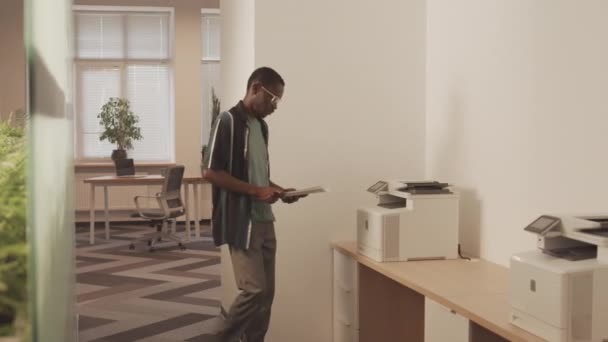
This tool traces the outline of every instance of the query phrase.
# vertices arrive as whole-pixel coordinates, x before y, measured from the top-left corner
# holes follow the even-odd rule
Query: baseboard
[[[135,224],[138,222],[142,222],[142,218],[132,217],[131,216],[137,209],[131,209],[127,208],[125,209],[113,209],[109,210],[109,214],[112,223],[124,223]],[[90,214],[89,210],[76,209],[75,214],[74,221],[79,224],[79,223],[88,224],[90,223]],[[105,222],[105,211],[102,209],[95,209],[95,218],[96,224],[101,222]],[[211,217],[205,217],[203,216],[199,222],[209,222]],[[185,222],[185,217],[181,219],[182,220],[178,219],[178,223],[181,222]],[[196,220],[191,220],[192,223]]]
[[[110,225],[149,225],[150,221],[139,219],[135,219],[133,220],[114,220],[110,221]],[[85,227],[89,227],[90,223],[87,221],[80,221],[74,223],[77,228]],[[208,226],[212,223],[209,219],[201,219],[198,224]],[[105,227],[105,221],[100,221],[96,220],[95,225],[97,227]],[[177,221],[177,225],[184,225],[185,227],[186,221]],[[191,225],[194,226],[195,222],[194,220],[191,220]]]

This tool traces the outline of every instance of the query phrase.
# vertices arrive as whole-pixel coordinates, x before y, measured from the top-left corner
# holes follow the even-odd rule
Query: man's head
[[[256,117],[263,118],[271,114],[276,108],[283,95],[285,83],[281,76],[274,70],[268,67],[260,67],[253,72],[249,78],[247,84],[247,92],[244,101],[246,108]]]

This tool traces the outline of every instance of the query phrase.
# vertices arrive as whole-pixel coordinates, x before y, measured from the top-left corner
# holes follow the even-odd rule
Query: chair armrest
[[[158,202],[159,196],[135,196],[134,199],[135,204],[138,211],[139,212],[141,213],[140,206],[138,200],[141,198],[152,198],[157,199]]]
[[[142,195],[136,196],[135,195],[134,199],[136,202],[138,198],[157,198],[161,196],[158,194],[154,196],[140,196]]]
[[[165,212],[165,216],[164,218],[168,217],[168,216],[162,205],[160,199],[160,195],[159,197],[157,193],[157,196],[136,196],[134,197],[134,201],[136,208],[137,211],[140,217],[151,220],[164,219],[162,218],[154,217],[150,217],[144,214],[139,204],[138,200],[141,198],[148,198],[152,199],[152,198],[157,200],[158,207]]]

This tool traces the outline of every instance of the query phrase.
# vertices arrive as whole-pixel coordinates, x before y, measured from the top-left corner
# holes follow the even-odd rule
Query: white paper
[[[284,193],[284,197],[288,197],[299,196],[315,193],[326,192],[328,190],[321,186],[314,186],[316,187],[312,187],[308,188],[288,191]]]

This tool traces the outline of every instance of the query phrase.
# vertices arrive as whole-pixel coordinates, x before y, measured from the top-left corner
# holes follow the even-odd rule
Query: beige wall
[[[375,204],[376,198],[364,190],[379,179],[390,178],[417,179],[424,176],[424,138],[425,16],[423,0],[392,1],[328,1],[320,0],[302,1],[265,0],[256,2],[253,11],[254,35],[253,40],[254,58],[252,63],[247,42],[243,42],[244,55],[241,62],[255,67],[266,65],[274,67],[286,80],[284,98],[275,114],[269,118],[272,181],[286,187],[329,186],[331,193],[312,195],[293,205],[274,204],[278,244],[277,265],[277,289],[268,341],[330,341],[332,329],[331,302],[331,257],[329,242],[333,239],[355,239],[355,215],[357,207]],[[235,25],[226,21],[239,16],[227,12],[243,10],[237,5],[246,0],[221,0],[224,28]],[[232,54],[237,64],[241,50],[236,46],[230,51],[222,49],[224,61]],[[233,91],[242,97],[245,85],[237,82]],[[242,70],[241,82],[252,70]]]
[[[522,228],[542,213],[607,213],[608,165],[606,155],[608,123],[608,104],[606,93],[608,82],[608,46],[604,43],[608,38],[608,2],[598,0],[588,1],[552,0],[527,1],[523,0],[468,0],[464,1],[429,0],[428,7],[427,170],[429,176],[452,182],[465,188],[462,204],[461,240],[464,250],[501,264],[507,264],[511,253],[535,248],[535,237]]]
[[[17,110],[25,110],[26,100],[25,63],[25,57],[23,21],[23,0],[3,0],[0,4],[0,119],[7,119],[10,113]]]
[[[201,114],[202,110],[201,95],[201,8],[219,8],[219,0],[76,0],[74,4],[81,5],[134,6],[153,6],[174,7],[175,11],[174,72],[175,106],[175,150],[176,163],[186,165],[186,176],[193,176],[200,175],[201,127]],[[211,205],[208,190],[205,186],[202,192],[203,200],[201,204],[202,218],[209,218]]]

